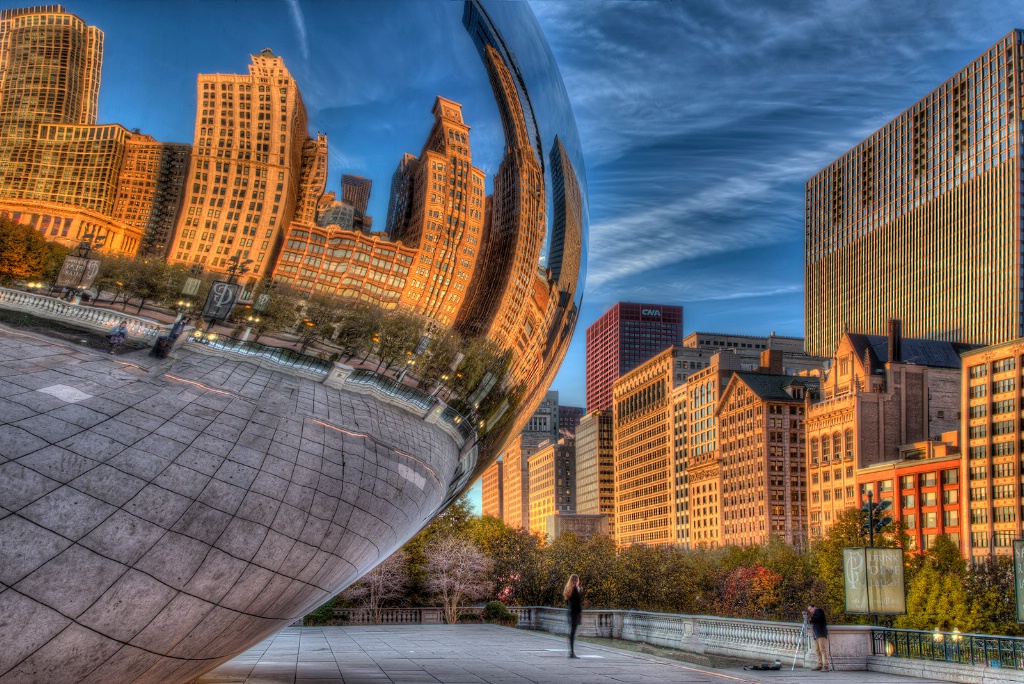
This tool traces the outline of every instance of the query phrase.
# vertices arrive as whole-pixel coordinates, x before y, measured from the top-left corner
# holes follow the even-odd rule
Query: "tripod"
[[[804,645],[804,636],[809,625],[808,618],[808,614],[806,611],[802,613],[802,622],[794,655],[791,671],[795,670],[795,665],[801,649]]]

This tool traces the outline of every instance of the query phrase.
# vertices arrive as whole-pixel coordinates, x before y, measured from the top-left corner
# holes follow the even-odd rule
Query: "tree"
[[[407,562],[404,552],[400,550],[386,559],[343,593],[343,598],[354,602],[363,610],[371,614],[376,625],[382,622],[383,610],[387,605],[405,597],[408,583]]]
[[[924,564],[909,585],[907,595],[907,615],[899,616],[895,621],[896,627],[925,630],[936,629],[942,631],[948,631],[956,628],[962,631],[973,631],[973,624],[962,577],[955,574],[944,574],[931,562]]]
[[[423,323],[418,317],[402,312],[395,311],[383,318],[378,334],[378,342],[377,355],[380,362],[377,369],[384,365],[384,372],[399,363],[404,364],[406,360],[413,360],[412,354],[422,336],[423,330]]]
[[[118,297],[126,293],[132,267],[132,260],[124,257],[116,256],[101,257],[101,262],[98,274],[93,284],[96,291],[96,299],[98,303],[103,292],[109,290],[115,294],[109,302],[115,303]]]
[[[1016,612],[1012,558],[1004,556],[987,558],[974,565],[969,572],[964,583],[966,593],[969,598],[969,608],[972,620],[970,629],[987,634],[1003,634],[1013,636],[1024,636],[1024,626],[1016,623]]]
[[[538,536],[520,528],[513,528],[497,518],[489,515],[471,519],[468,528],[469,537],[493,562],[491,578],[495,584],[495,597],[506,605],[541,605],[546,601],[547,578],[543,570],[545,551]]]
[[[378,307],[360,302],[350,302],[342,308],[336,321],[336,331],[332,341],[341,349],[346,361],[357,355],[367,355],[372,351],[374,343],[374,336],[380,327],[382,319],[382,312]]]
[[[0,283],[6,284],[14,281],[44,277],[51,268],[55,255],[50,243],[38,231],[27,225],[16,223],[9,219],[0,217]]]
[[[139,304],[136,313],[140,313],[146,302],[152,300],[161,300],[171,293],[171,283],[166,262],[155,259],[134,259],[128,261],[128,269],[124,283],[125,295],[125,308],[131,299],[139,299]]]
[[[737,567],[729,573],[722,584],[720,591],[720,609],[717,614],[725,616],[765,620],[780,618],[781,597],[780,586],[782,582],[782,575],[759,565]]]
[[[316,342],[329,337],[334,333],[333,323],[342,307],[340,300],[335,296],[320,294],[314,294],[308,298],[305,309],[304,320],[300,323],[298,332],[301,343],[300,351],[304,353],[310,345]]]
[[[492,591],[493,585],[489,578],[493,565],[490,559],[468,539],[454,534],[436,539],[425,548],[428,577],[427,588],[442,602],[446,623],[455,624],[458,620],[463,602],[487,598]]]
[[[294,326],[298,318],[299,293],[291,287],[273,283],[264,280],[254,290],[252,300],[256,301],[263,295],[269,295],[269,299],[262,311],[247,310],[246,314],[260,319],[252,324],[253,342],[257,342],[262,335]]]
[[[824,593],[815,603],[822,606],[835,623],[863,622],[865,618],[845,614],[842,551],[844,547],[867,546],[867,541],[861,531],[862,526],[861,511],[857,509],[849,509],[837,515],[833,525],[825,536],[812,542],[811,547],[811,560],[815,573],[822,581]],[[905,546],[905,536],[898,524],[893,523],[880,533],[875,533],[875,547],[894,548]]]

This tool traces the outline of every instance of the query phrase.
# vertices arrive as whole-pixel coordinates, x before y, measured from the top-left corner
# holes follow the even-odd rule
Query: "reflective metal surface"
[[[95,3],[79,8],[83,23],[104,30],[102,88],[90,81],[80,97],[87,120],[54,126],[44,143],[4,142],[55,154],[67,143],[87,155],[91,129],[106,131],[91,166],[128,158],[140,135],[110,121],[192,145],[176,220],[161,217],[164,234],[147,234],[129,226],[108,188],[90,185],[86,204],[66,195],[69,184],[36,182],[30,153],[16,189],[0,189],[0,210],[15,218],[38,217],[68,233],[47,236],[73,246],[87,228],[107,236],[101,254],[148,253],[239,284],[250,324],[286,291],[303,295],[296,330],[328,331],[298,353],[231,336],[196,334],[171,362],[118,361],[0,330],[0,550],[0,680],[186,682],[280,628],[351,583],[402,545],[475,481],[526,423],[544,396],[567,350],[581,303],[588,226],[587,189],[580,146],[568,99],[541,29],[525,2],[375,2],[259,4]],[[67,161],[62,178],[94,177]],[[45,33],[46,21],[20,28]],[[99,58],[92,30],[91,69]]]

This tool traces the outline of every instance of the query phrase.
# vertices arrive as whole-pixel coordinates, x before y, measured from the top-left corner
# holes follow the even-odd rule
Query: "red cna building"
[[[610,409],[612,405],[612,385],[616,379],[673,345],[683,345],[683,310],[680,306],[618,302],[588,328],[586,334],[586,411]]]

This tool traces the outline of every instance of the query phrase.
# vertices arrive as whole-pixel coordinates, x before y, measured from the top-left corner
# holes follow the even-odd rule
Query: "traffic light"
[[[868,501],[862,506],[861,511],[865,516],[863,520],[861,530],[863,534],[870,534],[879,533],[887,526],[893,522],[893,517],[884,513],[893,507],[891,499],[883,499],[875,504],[869,495]]]

